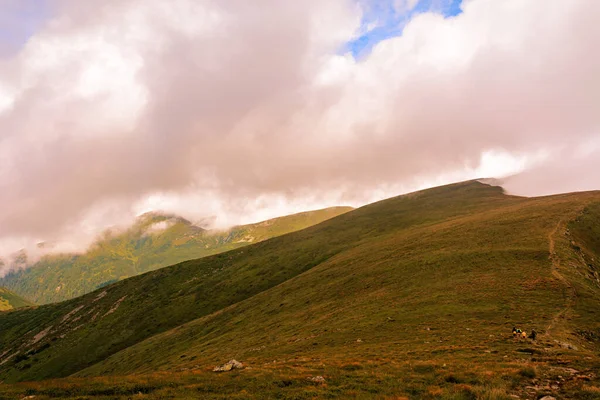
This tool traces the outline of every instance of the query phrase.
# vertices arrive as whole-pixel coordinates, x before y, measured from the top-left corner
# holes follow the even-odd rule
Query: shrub
[[[537,374],[535,368],[534,368],[530,366],[526,366],[528,367],[524,367],[519,370],[519,375],[526,378],[535,378]]]

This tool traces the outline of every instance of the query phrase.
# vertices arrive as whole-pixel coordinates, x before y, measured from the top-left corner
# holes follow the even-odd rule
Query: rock
[[[215,367],[215,371],[220,372],[225,372],[229,371],[233,369],[233,365],[231,364],[226,364],[220,367]]]
[[[556,398],[552,396],[545,396],[540,399],[541,400],[556,400]]]
[[[325,383],[325,378],[322,376],[315,376],[313,377],[308,377],[307,379],[312,382],[318,383],[320,384]]]
[[[362,343],[362,341],[360,338],[355,341],[358,343]]]
[[[566,342],[558,342],[559,345],[563,348],[569,349],[572,350],[578,350],[578,347],[570,343]]]
[[[573,368],[567,368],[563,369],[567,372],[569,372],[571,374],[575,374],[579,373],[579,371]]]
[[[239,362],[234,359],[233,359],[221,366],[216,366],[213,370],[213,372],[226,372],[230,371],[234,369],[242,369],[244,365],[240,362]]]

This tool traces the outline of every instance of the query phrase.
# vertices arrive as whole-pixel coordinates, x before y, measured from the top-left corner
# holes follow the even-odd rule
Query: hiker
[[[515,327],[514,326],[512,330],[513,338],[516,338],[517,336],[517,328]]]
[[[524,330],[521,334],[521,337],[524,339],[528,338],[527,337],[527,335],[525,331]]]
[[[537,339],[536,338],[537,333],[536,332],[533,328],[530,335],[530,338],[533,340]]]

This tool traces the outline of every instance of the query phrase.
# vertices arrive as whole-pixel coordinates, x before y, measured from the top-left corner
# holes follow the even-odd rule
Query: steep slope
[[[324,360],[330,363],[378,358],[402,359],[410,355],[416,359],[436,359],[435,355],[461,351],[479,359],[482,348],[499,348],[506,345],[506,338],[514,325],[542,333],[538,343],[544,347],[559,343],[563,349],[587,350],[588,359],[600,350],[600,320],[596,317],[600,304],[600,266],[597,262],[600,219],[600,192],[534,199],[515,199],[483,212],[453,217],[437,223],[416,226],[366,241],[271,289],[206,317],[195,320],[133,346],[78,374],[84,376],[134,373],[191,368],[200,363],[217,364],[221,359],[237,358],[254,365],[273,359],[293,364],[298,358]]]
[[[33,306],[34,304],[12,292],[6,288],[0,287],[0,311],[5,311],[28,306]]]
[[[350,210],[350,207],[334,207],[272,219],[259,223],[234,227],[226,231],[206,231],[177,216],[159,213],[147,213],[140,217],[134,225],[124,232],[114,233],[108,232],[84,254],[64,254],[47,256],[31,267],[9,274],[0,280],[0,286],[4,286],[40,304],[55,302],[76,297],[123,279],[180,262],[226,251],[311,226]]]
[[[518,345],[508,339],[512,325],[540,332],[540,349],[553,346],[555,340],[597,361],[598,342],[589,335],[600,328],[593,313],[600,305],[599,289],[580,253],[597,254],[596,223],[600,217],[600,193],[595,192],[536,198],[522,198],[504,195],[501,189],[476,182],[467,182],[401,196],[360,208],[315,226],[226,253],[176,265],[119,282],[72,301],[0,315],[0,380],[10,381],[40,379],[72,375],[89,376],[206,368],[233,357],[264,371],[274,364],[296,376],[309,368],[323,372],[329,364],[333,380],[373,362],[386,368],[404,368],[397,360],[432,363],[422,370],[429,373],[453,364],[458,372],[457,353],[473,370],[515,359],[514,352]],[[413,389],[418,399],[426,388]],[[340,388],[351,393],[357,386]],[[354,378],[368,382],[363,375]]]

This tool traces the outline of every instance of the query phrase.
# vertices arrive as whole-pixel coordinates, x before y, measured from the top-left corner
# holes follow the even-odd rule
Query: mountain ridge
[[[33,300],[39,304],[43,304],[70,299],[131,276],[187,260],[214,254],[243,246],[306,227],[351,210],[351,207],[332,207],[324,209],[304,212],[271,219],[251,224],[234,226],[226,230],[209,230],[196,226],[192,222],[174,214],[161,212],[151,212],[143,214],[127,230],[115,232],[108,230],[82,254],[58,254],[46,256],[32,266],[12,272],[0,279],[0,285]]]
[[[146,374],[174,374],[194,370],[189,377],[195,392],[184,393],[234,393],[240,379],[252,388],[255,378],[265,382],[252,393],[276,393],[289,385],[289,394],[308,389],[314,396],[398,393],[400,382],[411,397],[432,398],[431,389],[476,399],[492,385],[502,399],[509,393],[525,397],[529,382],[518,370],[525,365],[541,374],[557,377],[566,363],[583,372],[594,368],[600,344],[595,338],[600,326],[594,312],[600,304],[599,261],[600,192],[586,192],[537,198],[526,198],[504,195],[502,189],[474,182],[465,182],[393,198],[362,207],[311,227],[239,249],[153,271],[121,281],[74,300],[1,315],[0,323],[7,328],[0,335],[0,355],[0,379],[8,382],[71,376],[75,379]],[[209,369],[233,357],[253,368],[230,377],[212,378]],[[515,342],[509,330],[514,325],[539,332],[538,342]],[[315,389],[306,388],[306,373],[326,376],[328,385]],[[578,293],[569,303],[570,287]],[[171,389],[155,389],[158,397]],[[557,268],[565,281],[553,275]]]

